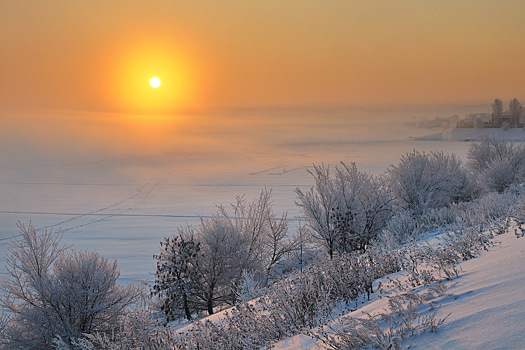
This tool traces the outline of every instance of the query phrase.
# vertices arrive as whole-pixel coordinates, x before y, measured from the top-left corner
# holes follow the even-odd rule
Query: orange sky
[[[80,1],[37,0],[0,0],[0,108],[48,108],[127,112],[161,112],[202,110],[217,107],[305,106],[458,103],[489,102],[495,98],[525,98],[525,0],[485,0],[369,1],[283,0],[248,1],[100,0]],[[163,82],[161,88],[154,90],[147,85],[151,75],[157,75]]]

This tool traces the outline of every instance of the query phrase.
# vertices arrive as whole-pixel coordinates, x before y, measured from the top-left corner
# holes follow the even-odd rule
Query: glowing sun
[[[150,86],[154,88],[158,88],[161,84],[161,83],[160,79],[156,77],[152,77],[149,82]]]

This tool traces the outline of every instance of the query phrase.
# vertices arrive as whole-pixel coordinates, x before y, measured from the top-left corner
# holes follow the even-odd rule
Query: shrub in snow
[[[500,139],[484,136],[479,143],[472,143],[468,152],[469,166],[473,173],[477,174],[478,182],[488,191],[495,191],[501,193],[507,188],[512,185],[522,183],[525,179],[525,145],[517,145]]]
[[[350,166],[342,162],[340,167],[336,166],[332,174],[329,167],[314,165],[310,174],[314,177],[315,185],[309,191],[305,192],[298,188],[296,190],[298,197],[297,205],[301,208],[311,230],[313,238],[326,250],[331,258],[336,253],[343,253],[358,250],[364,251],[371,241],[376,238],[385,224],[392,216],[391,198],[383,180],[370,174],[358,171],[354,162]]]
[[[20,235],[12,240],[7,258],[7,274],[0,282],[0,305],[10,318],[3,332],[2,344],[4,348],[50,349],[54,337],[60,337],[67,343],[83,334],[108,334],[116,330],[126,312],[127,308],[138,295],[132,287],[121,286],[116,283],[119,273],[116,261],[111,262],[95,252],[83,252],[71,251],[60,245],[60,235],[55,235],[49,230],[38,232],[31,224],[27,228],[19,223]]]
[[[82,337],[66,342],[60,336],[53,340],[55,349],[60,350],[96,350],[101,349],[124,350],[133,349],[166,350],[183,349],[175,342],[178,338],[175,332],[169,327],[165,327],[161,324],[159,315],[151,311],[151,305],[149,305],[149,298],[145,287],[140,302],[136,303],[124,316],[115,332],[109,333],[84,334]]]
[[[427,210],[444,207],[454,202],[470,200],[476,191],[470,183],[467,173],[461,165],[461,161],[454,155],[450,155],[439,152],[423,153],[415,151],[403,155],[399,163],[390,167],[388,171],[388,175],[394,196],[399,207],[417,214],[423,213]]]
[[[273,317],[280,318],[292,329],[298,332],[305,328],[311,328],[317,326],[325,319],[330,316],[331,311],[332,293],[332,284],[327,282],[321,271],[308,271],[308,273],[301,274],[292,280],[276,284],[270,290],[265,298],[261,299],[263,303],[263,309]]]
[[[454,233],[447,236],[445,242],[444,250],[451,252],[456,255],[458,259],[465,260],[471,259],[477,256],[480,250],[487,250],[490,244],[489,237],[482,232],[480,232],[475,228],[470,227],[464,229],[459,232]]]
[[[251,273],[247,271],[243,271],[241,277],[237,292],[237,297],[240,302],[247,302],[260,296],[264,294],[265,288],[261,284],[254,276],[253,272]]]
[[[475,227],[480,231],[492,229],[492,225],[497,221],[503,220],[509,217],[515,217],[520,215],[524,211],[520,209],[522,205],[519,203],[524,203],[525,196],[519,194],[513,191],[506,191],[502,193],[497,193],[491,192],[479,198],[468,204],[460,204],[452,208],[457,214],[457,224],[458,228]]]
[[[444,229],[455,226],[457,214],[452,208],[444,207],[445,208],[430,209],[416,215],[415,213],[409,210],[403,210],[395,214],[387,224],[384,230],[392,235],[399,244],[407,242],[413,239],[417,239],[422,233],[434,230],[435,229]]]
[[[388,298],[388,309],[376,315],[367,314],[366,317],[358,319],[350,317],[343,317],[337,327],[329,327],[327,331],[322,330],[318,337],[327,349],[339,350],[362,349],[372,347],[378,349],[402,349],[401,342],[403,338],[412,336],[426,332],[435,332],[448,316],[441,318],[436,317],[439,309],[435,308],[433,312],[424,314],[421,307],[425,300],[415,292],[408,292]]]

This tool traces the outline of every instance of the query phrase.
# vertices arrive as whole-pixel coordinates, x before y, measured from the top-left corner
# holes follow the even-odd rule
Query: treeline
[[[364,293],[372,293],[374,280],[389,273],[406,269],[416,271],[410,264],[421,262],[443,266],[440,271],[448,271],[457,259],[470,257],[484,244],[481,232],[498,218],[523,215],[522,185],[525,180],[525,146],[486,137],[470,146],[466,166],[456,156],[438,152],[411,152],[404,155],[380,177],[358,170],[357,165],[342,163],[334,167],[318,165],[309,170],[315,184],[308,190],[296,189],[297,203],[302,212],[301,224],[291,233],[287,213],[277,215],[273,209],[270,190],[266,189],[252,202],[240,196],[230,207],[220,206],[214,216],[202,219],[198,225],[182,227],[161,242],[154,282],[146,296],[142,287],[117,285],[118,271],[116,264],[92,252],[76,252],[60,245],[59,238],[49,231],[38,232],[31,226],[20,226],[21,235],[13,241],[7,260],[7,274],[2,278],[0,302],[3,312],[0,322],[1,345],[7,348],[63,349],[130,348],[185,348],[186,340],[161,325],[180,319],[194,319],[234,305],[236,317],[223,326],[233,327],[228,336],[231,342],[239,341],[238,346],[229,345],[223,348],[256,348],[318,324],[337,300],[351,300]],[[437,251],[426,261],[402,245],[422,232],[449,225],[459,235],[447,254]],[[217,344],[224,328],[196,325],[194,334],[185,338],[204,346],[204,333],[214,337]],[[257,321],[266,330],[264,334],[255,332],[248,324]],[[262,309],[255,309],[244,302],[258,297]],[[253,341],[250,346],[242,343],[234,334]],[[243,327],[254,331],[251,337],[241,334]]]

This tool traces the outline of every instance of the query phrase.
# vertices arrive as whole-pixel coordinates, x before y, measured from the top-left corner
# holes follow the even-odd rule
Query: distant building
[[[508,123],[510,127],[516,127],[520,128],[523,127],[523,121],[521,117],[523,117],[521,115],[517,116],[510,113],[503,113],[501,116],[492,114],[492,126],[489,127],[496,127],[494,128],[500,127],[506,122]]]
[[[505,112],[500,116],[488,113],[482,113],[470,114],[466,115],[464,119],[459,120],[457,123],[457,128],[501,128],[506,121],[511,129],[515,127],[520,128],[524,127],[525,123],[525,119],[523,111],[520,116],[515,117],[512,113]]]
[[[485,128],[492,127],[492,116],[488,113],[476,113],[474,114],[469,114],[465,116],[465,118],[458,121],[457,126],[459,128]]]

